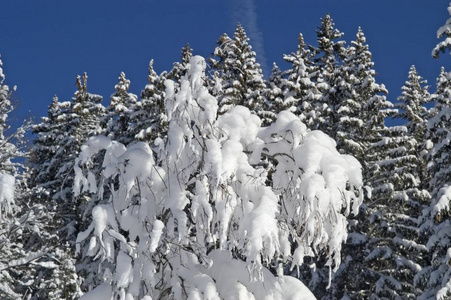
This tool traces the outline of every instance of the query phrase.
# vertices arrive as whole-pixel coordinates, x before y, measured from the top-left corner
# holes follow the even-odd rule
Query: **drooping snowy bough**
[[[262,129],[260,119],[246,108],[238,106],[217,117],[217,100],[204,88],[205,60],[197,55],[191,59],[186,76],[181,79],[180,88],[176,90],[172,81],[166,80],[166,114],[169,120],[169,130],[166,140],[157,139],[152,150],[146,143],[136,143],[128,147],[102,136],[91,138],[83,147],[76,164],[75,195],[90,200],[86,206],[85,217],[91,225],[77,236],[77,251],[87,263],[85,288],[92,291],[84,295],[85,299],[118,296],[122,299],[301,299],[315,298],[300,281],[290,276],[283,276],[284,265],[300,266],[307,255],[326,255],[330,268],[338,268],[341,245],[346,239],[346,216],[351,212],[356,212],[362,200],[362,183],[360,165],[353,157],[338,154],[334,141],[321,132],[309,132],[298,118],[289,112],[282,112],[272,126]],[[271,160],[274,166],[271,176],[272,185],[268,185],[268,172],[259,165],[262,158]]]

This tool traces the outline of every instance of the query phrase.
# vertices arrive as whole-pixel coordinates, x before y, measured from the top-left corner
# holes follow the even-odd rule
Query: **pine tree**
[[[211,68],[217,72],[213,81],[214,88],[217,92],[214,94],[218,97],[219,107],[219,113],[224,113],[236,105],[242,105],[259,114],[262,109],[263,101],[264,103],[263,95],[265,87],[262,70],[256,59],[256,53],[253,51],[243,27],[238,23],[232,40],[226,33],[222,35],[214,52],[215,58],[210,59]]]
[[[282,87],[284,95],[283,100],[283,105],[284,109],[290,107],[293,110],[310,129],[315,127],[316,114],[321,108],[317,106],[321,96],[314,81],[316,74],[316,67],[313,63],[311,50],[307,48],[302,34],[299,34],[298,41],[298,48],[296,52],[289,55],[284,55],[284,60],[291,64],[290,68],[283,74],[287,77],[283,87]]]
[[[368,149],[372,143],[380,141],[380,130],[383,130],[385,118],[394,112],[389,110],[393,105],[384,96],[388,93],[384,85],[378,84],[375,79],[376,73],[374,69],[374,64],[371,53],[365,37],[363,31],[359,28],[356,36],[356,40],[351,42],[351,47],[347,48],[343,64],[340,70],[343,79],[340,83],[340,87],[342,98],[337,108],[338,120],[335,125],[337,128],[337,144],[341,152],[354,155],[361,163],[365,170],[370,159],[368,156]]]
[[[291,109],[283,102],[284,94],[282,90],[284,78],[282,72],[278,66],[274,62],[273,67],[271,74],[266,83],[266,88],[264,94],[265,100],[262,107],[262,111],[260,114],[262,121],[264,125],[268,125],[275,121],[277,114],[281,111],[287,109]]]
[[[60,102],[57,96],[54,96],[51,104],[48,109],[48,117],[41,117],[41,122],[33,126],[32,133],[38,135],[33,139],[34,146],[31,148],[29,156],[29,162],[31,170],[31,178],[30,185],[39,189],[39,192],[35,193],[35,196],[39,198],[50,199],[55,190],[51,189],[47,191],[43,184],[49,185],[54,178],[54,174],[55,170],[51,170],[51,160],[56,153],[60,143],[67,132],[67,125],[64,119],[64,116],[70,106],[70,102]]]
[[[344,34],[334,28],[335,24],[328,13],[321,21],[321,26],[316,30],[318,47],[314,49],[315,53],[315,61],[318,71],[316,78],[316,85],[322,97],[315,105],[315,112],[314,129],[319,129],[328,134],[335,139],[337,133],[336,124],[338,123],[339,117],[337,112],[343,97],[342,92],[339,85],[342,80],[342,73],[339,71],[341,62],[343,60],[345,53],[344,41],[340,40]]]
[[[111,97],[110,105],[108,106],[106,114],[101,121],[105,128],[105,135],[111,138],[126,144],[128,144],[134,140],[134,136],[128,136],[128,128],[130,123],[132,110],[133,106],[135,106],[137,101],[137,96],[128,92],[130,87],[130,80],[126,79],[125,74],[122,72],[119,77],[119,82],[115,87],[116,92]]]
[[[87,92],[87,81],[88,77],[86,73],[84,73],[83,77],[77,76],[76,84],[77,88],[73,98],[73,112],[78,115],[79,121],[76,130],[76,136],[79,143],[86,141],[88,137],[104,133],[100,125],[100,120],[105,114],[105,108],[102,104],[102,96],[93,94]]]
[[[411,166],[413,174],[413,178],[417,178],[418,184],[413,184],[420,189],[424,189],[428,188],[429,174],[427,170],[427,160],[428,152],[430,147],[428,129],[428,121],[430,117],[430,113],[425,106],[433,100],[428,91],[427,81],[422,79],[416,70],[415,66],[411,66],[408,76],[408,80],[402,88],[402,94],[398,99],[399,102],[396,106],[400,111],[399,115],[395,117],[408,121],[405,125],[407,129],[407,136],[411,139],[408,143],[411,149],[407,151],[415,156],[417,161]],[[423,199],[418,202],[425,204],[430,200],[419,195],[417,196]]]
[[[449,249],[451,243],[449,209],[450,202],[449,191],[449,187],[451,183],[450,167],[451,163],[450,148],[448,140],[451,136],[450,128],[451,104],[451,75],[442,67],[439,77],[437,79],[437,90],[434,96],[435,106],[432,110],[428,125],[428,130],[433,146],[429,153],[429,164],[428,168],[431,175],[429,186],[431,194],[431,202],[428,208],[423,211],[423,217],[421,227],[424,236],[428,238],[427,247],[430,253],[430,262],[417,277],[417,281],[424,291],[420,299],[445,299],[451,295],[451,290],[448,284],[451,279],[449,264]]]
[[[425,290],[419,299],[447,299],[451,294],[451,270],[449,266],[451,238],[450,232],[451,228],[451,222],[449,217],[450,205],[449,187],[451,183],[450,178],[450,168],[451,162],[449,140],[451,136],[450,128],[451,98],[451,75],[442,67],[437,82],[437,91],[434,96],[435,106],[432,110],[428,125],[428,134],[431,140],[432,148],[429,153],[429,169],[431,176],[429,187],[432,196],[430,206],[423,211],[423,217],[421,226],[424,236],[428,238],[427,247],[432,256],[430,262],[416,278],[417,284]],[[438,29],[437,38],[446,37],[444,41],[438,43],[431,53],[434,58],[438,58],[440,53],[450,50],[450,42],[449,44],[451,18],[449,18],[443,26]],[[451,3],[447,10],[451,16]]]
[[[73,102],[59,102],[57,96],[53,100],[48,111],[48,116],[43,118],[41,123],[34,126],[33,130],[37,137],[31,152],[30,167],[32,171],[30,181],[32,188],[31,196],[37,208],[32,211],[43,225],[41,236],[42,240],[36,242],[36,246],[49,252],[53,255],[49,263],[52,267],[50,272],[39,270],[39,281],[34,283],[35,297],[46,298],[72,299],[80,295],[79,278],[76,273],[75,266],[76,262],[71,247],[75,242],[75,235],[79,226],[83,227],[81,218],[78,214],[79,207],[84,203],[74,201],[71,194],[74,162],[82,144],[89,136],[101,133],[99,119],[104,110],[100,103],[101,97],[87,93],[87,77],[85,73],[82,84],[81,77],[77,77],[77,90]]]
[[[141,93],[141,100],[134,105],[130,117],[130,122],[127,135],[134,137],[135,140],[141,141],[145,141],[152,146],[157,138],[161,139],[164,138],[167,132],[167,118],[165,114],[164,107],[165,90],[164,83],[166,76],[165,74],[158,76],[153,67],[153,60],[151,60],[149,64],[149,68],[148,83],[145,88]]]
[[[167,74],[166,78],[169,79],[173,80],[178,83],[179,83],[182,77],[186,75],[187,68],[189,63],[192,56],[193,50],[189,45],[190,44],[186,44],[182,49],[181,54],[181,62],[176,62],[173,67],[171,71]]]
[[[427,252],[419,231],[421,212],[429,200],[429,194],[424,188],[428,177],[425,171],[425,155],[426,125],[427,109],[423,106],[431,100],[425,84],[413,66],[411,68],[406,82],[402,89],[402,95],[398,98],[399,102],[396,106],[401,110],[395,117],[403,119],[407,122],[404,126],[393,127],[389,128],[384,138],[378,145],[379,153],[385,153],[385,157],[381,157],[373,166],[373,176],[371,181],[374,187],[372,200],[378,205],[372,206],[372,221],[371,238],[367,246],[369,253],[366,259],[375,287],[371,292],[374,297],[391,297],[395,295],[401,299],[416,299],[422,291],[415,284],[414,278],[419,274],[428,259]],[[382,256],[384,264],[381,263]]]
[[[437,37],[438,39],[445,38],[445,40],[437,44],[434,48],[432,52],[432,57],[435,58],[439,58],[440,53],[443,53],[447,51],[451,50],[451,43],[450,39],[451,35],[451,18],[449,18],[444,25],[439,28],[437,32]],[[448,8],[448,12],[451,16],[451,2]]]
[[[53,215],[49,212],[51,205],[33,196],[37,193],[30,192],[29,187],[24,181],[28,178],[21,172],[28,172],[29,168],[23,166],[20,161],[16,162],[14,159],[25,155],[19,147],[20,143],[12,144],[14,140],[21,136],[27,126],[22,126],[12,135],[5,138],[4,131],[8,128],[7,117],[12,108],[10,100],[11,93],[8,86],[3,82],[4,78],[0,63],[0,104],[2,117],[0,150],[2,158],[0,168],[0,183],[1,187],[0,210],[0,299],[18,299],[26,296],[29,299],[38,299],[53,298],[66,299],[67,294],[61,292],[67,292],[72,295],[76,295],[76,277],[74,267],[71,272],[63,272],[71,267],[70,263],[65,262],[62,266],[63,257],[56,252],[52,244],[55,240],[55,233],[47,226]],[[40,146],[41,155],[31,156],[37,161],[46,162],[52,154],[46,153],[44,149],[52,151],[50,146],[52,137],[48,135],[37,142]],[[35,170],[36,179],[30,182],[44,181],[48,179],[45,172],[46,165],[41,168]],[[52,277],[56,270],[60,271],[60,277]],[[42,126],[41,131],[48,133],[47,127]]]

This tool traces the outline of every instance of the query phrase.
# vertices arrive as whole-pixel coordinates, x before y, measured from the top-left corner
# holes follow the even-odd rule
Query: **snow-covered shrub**
[[[166,79],[166,112],[169,122],[167,138],[154,141],[158,148],[155,153],[146,143],[136,143],[127,147],[103,136],[91,138],[83,147],[75,166],[75,195],[90,194],[92,210],[86,212],[92,220],[87,229],[78,235],[77,250],[85,260],[96,262],[95,267],[88,270],[85,285],[89,291],[83,299],[117,297],[121,299],[221,299],[227,298],[252,299],[295,299],[313,297],[300,281],[290,276],[283,276],[283,267],[291,261],[293,266],[300,266],[305,255],[326,255],[329,267],[338,268],[341,244],[346,238],[346,215],[356,211],[361,202],[362,178],[359,164],[353,157],[338,154],[334,141],[321,132],[311,132],[290,112],[282,112],[272,127],[262,128],[260,119],[244,107],[236,106],[223,115],[217,117],[217,100],[204,88],[205,60],[195,55],[187,67],[187,73],[180,81],[180,87],[175,90],[173,81]],[[275,161],[272,177],[273,186],[266,186],[268,175],[264,169],[257,166],[263,155]],[[100,154],[104,161],[98,167],[95,161]]]

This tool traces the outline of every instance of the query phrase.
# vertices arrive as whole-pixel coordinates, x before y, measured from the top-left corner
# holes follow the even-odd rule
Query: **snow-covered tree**
[[[322,96],[314,106],[316,111],[315,114],[314,129],[319,129],[329,134],[332,138],[336,137],[336,125],[339,119],[337,111],[342,99],[342,92],[339,86],[342,79],[342,75],[340,71],[340,64],[345,54],[344,41],[340,39],[344,34],[333,27],[336,26],[328,13],[321,21],[321,26],[316,30],[318,47],[314,49],[315,58],[314,60],[318,69],[316,77],[316,86]]]
[[[445,52],[451,50],[451,18],[449,18],[444,25],[439,28],[437,32],[437,37],[438,39],[445,38],[445,40],[437,44],[432,51],[432,57],[434,58],[438,58],[440,54]],[[451,16],[451,2],[448,7],[448,12]]]
[[[58,298],[65,299],[65,295],[58,292],[73,288],[73,278],[67,274],[50,283],[50,277],[56,267],[56,263],[61,257],[43,244],[55,234],[47,230],[46,222],[51,217],[42,202],[34,201],[34,197],[25,181],[27,177],[22,173],[28,170],[22,163],[15,159],[26,157],[21,148],[20,143],[16,143],[17,138],[21,136],[28,126],[20,126],[13,135],[5,136],[5,131],[8,127],[7,122],[8,115],[12,108],[10,100],[11,92],[8,86],[4,82],[5,77],[0,62],[0,100],[1,128],[0,155],[1,159],[0,170],[0,299],[21,299],[25,297],[29,299]],[[42,139],[37,143],[42,145],[41,150],[50,144]],[[45,157],[39,156],[42,161],[47,161],[48,156],[42,152]],[[69,264],[59,270],[71,268]],[[37,172],[34,174],[42,174],[45,172]],[[44,175],[38,180],[43,180]],[[64,283],[66,287],[60,287]]]
[[[450,286],[451,278],[451,270],[449,266],[451,239],[450,231],[451,227],[449,215],[451,198],[449,194],[450,176],[450,169],[451,161],[449,140],[451,137],[450,127],[451,105],[451,76],[443,67],[437,81],[437,91],[433,98],[435,101],[435,106],[431,112],[431,117],[428,123],[428,129],[432,142],[433,146],[429,154],[430,155],[428,168],[431,175],[429,186],[432,198],[431,202],[428,208],[423,211],[423,221],[421,228],[425,236],[429,239],[426,246],[431,254],[429,264],[417,277],[418,284],[423,287],[424,291],[420,299],[445,299],[451,295],[451,290]]]
[[[175,62],[172,69],[168,73],[166,77],[168,79],[170,79],[178,83],[180,83],[179,82],[183,76],[185,76],[187,71],[187,67],[192,56],[193,50],[188,43],[182,48],[181,53],[181,61],[179,62]]]
[[[103,133],[103,130],[100,125],[100,120],[105,114],[105,108],[102,104],[102,96],[90,93],[87,90],[87,81],[88,77],[86,72],[83,77],[77,76],[76,84],[77,88],[73,98],[73,111],[78,117],[78,124],[76,128],[76,135],[78,143],[83,143],[89,137]],[[121,88],[125,87],[126,81]]]
[[[71,299],[79,294],[79,283],[75,268],[75,262],[71,247],[75,241],[76,228],[80,225],[78,215],[78,204],[72,199],[73,166],[81,144],[92,134],[98,134],[102,132],[99,125],[100,112],[104,110],[99,103],[99,96],[88,94],[86,88],[88,76],[84,75],[82,84],[81,77],[77,77],[77,90],[73,102],[61,102],[55,97],[50,105],[47,117],[42,118],[42,122],[33,127],[33,131],[37,135],[31,154],[29,165],[31,171],[30,182],[32,190],[30,197],[33,205],[30,216],[36,224],[42,224],[29,242],[35,240],[35,247],[51,254],[46,263],[51,270],[37,269],[33,276],[39,279],[29,288],[33,291],[33,297]]]
[[[409,69],[408,79],[402,88],[402,94],[398,99],[399,102],[396,106],[401,112],[395,117],[406,120],[407,135],[409,139],[407,152],[411,153],[415,157],[410,165],[408,172],[412,172],[412,177],[417,179],[413,185],[420,189],[428,188],[429,175],[427,170],[427,158],[430,145],[428,133],[428,120],[430,117],[430,113],[425,105],[431,102],[432,98],[428,91],[427,81],[420,76],[416,70],[415,65]],[[423,198],[420,202],[424,204],[429,201]]]
[[[362,199],[362,177],[359,163],[353,157],[339,154],[334,141],[320,131],[310,132],[296,116],[289,112],[282,112],[271,126],[261,128],[261,120],[244,107],[238,106],[217,117],[217,102],[204,85],[206,64],[203,58],[194,55],[180,83],[180,90],[176,90],[174,81],[166,79],[166,112],[169,122],[168,139],[163,150],[158,153],[162,166],[156,164],[153,151],[146,143],[137,143],[127,146],[102,136],[92,138],[84,145],[76,164],[75,194],[90,193],[92,203],[90,213],[91,223],[77,238],[77,249],[86,263],[93,263],[86,289],[91,290],[84,298],[104,296],[137,299],[163,298],[224,299],[238,297],[249,299],[283,299],[312,297],[303,285],[295,278],[282,275],[302,265],[306,256],[324,256],[327,266],[333,270],[339,267],[341,246],[346,237],[346,215],[357,212]],[[265,170],[253,166],[264,156],[276,162],[272,186],[267,186]]]
[[[285,106],[283,100],[284,96],[284,92],[282,90],[284,80],[283,73],[278,66],[274,62],[272,71],[270,76],[266,82],[266,86],[265,90],[264,95],[265,100],[262,105],[262,111],[260,114],[260,116],[264,125],[268,125],[275,121],[278,112],[282,111],[290,108]]]
[[[373,145],[373,151],[383,154],[372,166],[370,182],[373,186],[372,196],[368,211],[370,218],[366,249],[367,253],[365,260],[371,284],[370,295],[379,298],[395,296],[401,299],[412,299],[417,297],[421,291],[414,285],[414,277],[421,269],[427,259],[426,248],[421,242],[419,231],[419,218],[421,211],[430,194],[420,186],[421,179],[421,160],[418,154],[412,137],[408,135],[408,129],[404,126],[389,127],[381,142]]]
[[[321,95],[316,87],[314,80],[316,76],[316,67],[313,63],[311,50],[307,48],[302,34],[299,34],[298,41],[299,41],[297,51],[288,55],[284,55],[284,60],[291,64],[290,68],[285,72],[286,80],[283,87],[282,87],[284,95],[282,108],[285,109],[289,108],[293,111],[307,124],[309,128],[315,128],[316,112],[321,110],[321,107],[317,107],[321,98]]]
[[[379,137],[377,131],[382,128],[384,124],[384,120],[387,115],[386,110],[392,106],[384,97],[387,92],[384,86],[376,83],[374,65],[371,54],[363,32],[360,27],[356,35],[356,40],[351,42],[351,46],[346,49],[346,54],[340,71],[342,75],[342,79],[339,83],[339,88],[341,92],[341,100],[337,108],[338,120],[335,125],[337,129],[337,141],[339,149],[344,153],[350,154],[358,158],[365,168],[368,161],[367,155],[370,144],[377,141]]]
[[[141,93],[141,100],[134,105],[131,112],[127,135],[132,137],[136,140],[151,143],[158,137],[163,138],[167,132],[167,118],[164,109],[164,87],[163,83],[165,79],[165,75],[158,76],[153,67],[154,62],[152,59],[149,64],[149,68],[148,83],[145,88]]]
[[[111,138],[126,144],[128,144],[134,140],[134,137],[127,134],[131,118],[132,109],[136,104],[137,100],[137,96],[129,92],[130,84],[130,80],[126,79],[125,74],[122,72],[119,77],[119,81],[115,88],[116,92],[110,97],[110,104],[107,109],[105,116],[102,117],[101,123],[105,128],[105,135]]]
[[[264,101],[263,97],[265,86],[262,70],[256,59],[256,53],[253,51],[243,27],[238,23],[233,39],[224,33],[220,38],[214,52],[214,57],[210,59],[211,68],[216,72],[213,82],[215,92],[214,95],[218,97],[219,107],[219,112],[224,113],[236,105],[242,105],[257,113],[262,110],[262,106]]]

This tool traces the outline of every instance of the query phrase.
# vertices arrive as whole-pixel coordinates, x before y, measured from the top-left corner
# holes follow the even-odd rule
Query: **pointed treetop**
[[[421,78],[418,73],[416,69],[415,65],[412,65],[409,70],[408,77],[408,79],[412,82],[418,83]]]
[[[443,26],[440,27],[437,32],[437,39],[441,39],[445,37],[445,40],[437,44],[432,51],[432,57],[437,59],[438,58],[439,58],[440,53],[444,53],[447,50],[449,50],[451,55],[451,16]],[[448,13],[451,15],[451,2],[448,7]]]
[[[428,91],[427,81],[422,78],[418,73],[414,65],[412,65],[409,70],[408,75],[408,79],[401,88],[402,92],[398,99],[399,103],[395,106],[403,110],[399,114],[400,117],[405,119],[409,122],[418,123],[424,123],[424,117],[427,111],[423,105],[430,101],[430,95]],[[413,133],[417,127],[409,123],[406,125],[410,133]]]
[[[248,37],[243,27],[240,23],[238,23],[234,34],[234,40],[238,43],[246,45],[248,44],[250,39]],[[249,46],[250,48],[250,45]]]
[[[298,38],[298,51],[302,51],[305,47],[306,45],[304,40],[303,35],[302,33],[299,33]]]
[[[335,23],[334,25],[333,20],[328,13],[327,13],[323,19],[321,19],[321,25],[316,31],[317,33],[319,38],[325,37],[326,38],[331,39],[329,40],[336,39],[342,37],[344,33],[342,33],[336,29],[334,29]]]
[[[88,77],[86,72],[84,72],[83,77],[83,78],[80,75],[77,75],[76,81],[75,85],[77,86],[77,92],[75,93],[76,95],[77,96],[81,94],[81,95],[85,95],[87,91],[87,81]],[[82,80],[82,78],[83,79],[83,83]]]
[[[189,63],[192,56],[193,50],[188,43],[182,48],[181,55],[181,60],[184,65],[188,64]]]
[[[55,94],[53,97],[52,101],[52,105],[54,105],[58,103],[59,99],[57,95]]]
[[[157,80],[156,79],[158,76],[154,69],[153,64],[154,66],[154,61],[152,58],[149,63],[148,72],[149,73],[148,77],[148,81],[149,83],[153,83]]]
[[[0,80],[1,78],[0,83],[1,85],[5,79],[5,76],[3,72],[2,66],[3,64],[1,58],[0,61]]]
[[[119,79],[119,83],[115,86],[115,89],[119,95],[126,95],[129,89],[130,85],[130,80],[126,79],[125,73],[123,72],[121,72],[121,73],[118,79]]]
[[[357,39],[356,41],[362,43],[363,45],[366,41],[366,38],[363,31],[361,27],[359,25],[356,35]]]

